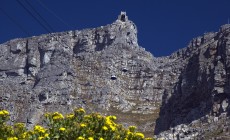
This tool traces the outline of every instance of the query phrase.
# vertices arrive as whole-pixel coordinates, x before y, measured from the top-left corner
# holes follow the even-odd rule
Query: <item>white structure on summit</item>
[[[119,20],[123,22],[129,21],[128,20],[128,15],[127,17],[126,12],[121,11],[121,13],[118,17],[118,21]]]

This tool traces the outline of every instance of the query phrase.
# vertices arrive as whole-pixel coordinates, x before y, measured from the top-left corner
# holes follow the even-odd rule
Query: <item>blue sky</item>
[[[48,32],[56,32],[72,30],[79,30],[85,28],[91,28],[109,24],[116,20],[120,11],[126,11],[129,18],[131,20],[137,25],[138,31],[138,39],[139,45],[145,48],[155,56],[162,56],[169,55],[173,52],[181,48],[186,47],[191,39],[204,34],[205,32],[218,31],[219,27],[224,24],[227,24],[230,17],[230,0],[96,0],[39,0],[45,5],[50,11],[45,8],[36,0],[27,0],[39,13],[52,28],[53,30]],[[0,25],[0,44],[11,39],[39,35],[49,33],[29,14],[16,0],[1,0],[0,9],[0,16],[1,20]],[[61,21],[49,11],[55,12],[53,13],[64,21]],[[19,0],[20,2],[28,5],[25,0]],[[26,31],[23,32],[21,28]]]

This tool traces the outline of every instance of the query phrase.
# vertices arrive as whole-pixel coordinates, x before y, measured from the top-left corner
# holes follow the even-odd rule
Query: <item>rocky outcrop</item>
[[[15,39],[0,45],[0,109],[8,109],[11,113],[11,123],[18,122],[25,122],[29,128],[41,122],[44,112],[51,111],[59,111],[63,113],[67,113],[78,107],[84,107],[88,112],[95,111],[105,114],[110,114],[118,116],[118,121],[126,125],[137,125],[141,131],[144,131],[146,135],[153,136],[154,132],[159,137],[170,139],[177,139],[208,138],[212,132],[217,132],[211,137],[218,137],[225,138],[229,136],[229,118],[230,108],[229,103],[230,99],[229,86],[230,45],[229,25],[222,26],[219,32],[205,34],[204,36],[193,39],[186,48],[180,50],[167,57],[154,57],[143,48],[138,45],[136,25],[129,19],[123,11],[116,21],[111,24],[97,28],[74,31],[55,33],[22,39]]]
[[[183,66],[178,82],[174,86],[171,93],[165,93],[164,95],[166,99],[163,99],[163,103],[161,107],[160,117],[158,119],[156,124],[155,134],[158,134],[163,131],[170,130],[160,134],[160,136],[169,139],[208,139],[217,136],[221,139],[226,137],[229,138],[229,118],[230,108],[229,103],[230,99],[229,80],[228,52],[230,48],[230,25],[226,25],[221,27],[220,31],[215,33],[208,33],[191,41],[188,47],[173,54],[172,57],[176,56]],[[178,58],[178,52],[180,53]]]

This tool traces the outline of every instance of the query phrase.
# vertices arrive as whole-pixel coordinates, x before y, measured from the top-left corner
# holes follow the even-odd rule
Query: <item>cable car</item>
[[[128,70],[125,66],[122,70],[123,72],[127,72]]]
[[[111,80],[116,80],[118,78],[114,75],[112,75],[111,78]]]

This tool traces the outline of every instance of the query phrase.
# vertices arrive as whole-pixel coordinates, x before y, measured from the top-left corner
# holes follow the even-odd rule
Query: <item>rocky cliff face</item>
[[[118,121],[126,125],[137,125],[141,131],[150,136],[156,135],[168,139],[188,139],[195,138],[199,139],[213,137],[229,138],[230,88],[229,80],[230,72],[230,25],[222,26],[219,32],[205,34],[204,36],[193,39],[187,47],[176,52],[169,56],[157,58],[153,56],[143,48],[138,45],[137,36],[137,30],[135,24],[129,20],[125,13],[121,13],[117,20],[111,24],[92,29],[55,33],[28,38],[12,40],[0,45],[0,109],[8,109],[11,113],[11,123],[18,122],[25,122],[29,128],[38,123],[41,123],[42,115],[48,111],[59,111],[63,113],[67,113],[78,107],[84,107],[88,112],[95,111],[105,114],[112,114],[118,116]]]
[[[177,82],[171,90],[171,92],[165,92],[163,96],[161,109],[160,116],[157,121],[156,125],[155,134],[158,134],[165,130],[169,130],[160,134],[160,135],[168,139],[192,139],[191,137],[199,139],[209,139],[215,137],[222,139],[229,139],[230,124],[229,119],[230,108],[229,104],[230,98],[230,90],[229,79],[230,73],[229,69],[230,35],[230,25],[224,25],[218,32],[205,34],[204,36],[193,39],[187,47],[171,55],[171,57],[176,58],[178,63],[183,66]]]

